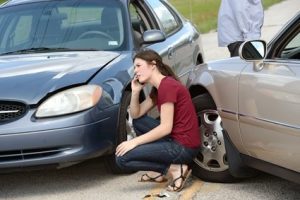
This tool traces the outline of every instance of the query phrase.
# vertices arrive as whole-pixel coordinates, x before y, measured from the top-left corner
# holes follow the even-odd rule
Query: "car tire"
[[[222,122],[215,105],[210,95],[206,93],[206,94],[199,95],[193,98],[193,102],[195,106],[198,118],[199,123],[199,127],[201,135],[201,148],[199,153],[192,164],[193,174],[201,179],[201,180],[213,182],[233,182],[236,180],[231,174],[230,175],[225,146],[224,133],[225,130],[222,127]]]
[[[128,112],[131,96],[131,91],[125,91],[120,105],[119,117],[118,122],[118,126],[116,139],[116,143],[117,145],[125,141],[132,139],[135,135],[132,124],[132,119],[129,114],[129,110]],[[115,160],[115,155],[112,155],[107,159],[108,167],[112,172],[112,173],[117,174],[132,173],[132,171],[127,171],[119,168],[116,163]]]

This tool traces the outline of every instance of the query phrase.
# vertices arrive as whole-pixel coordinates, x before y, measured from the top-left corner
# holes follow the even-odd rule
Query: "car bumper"
[[[9,132],[9,127],[6,127],[7,133],[2,129],[0,133],[0,168],[18,168],[48,165],[54,165],[57,167],[64,167],[91,158],[103,155],[113,151],[114,145],[114,137],[112,133],[115,131],[112,122],[118,120],[113,120],[117,112],[117,106],[103,113],[104,118],[92,121],[92,119],[96,117],[87,117],[96,111],[91,110],[73,115],[69,117],[67,116],[60,119],[44,119],[39,122],[31,120],[35,125],[32,129],[37,129],[39,123],[39,130],[20,132]],[[28,124],[28,120],[26,125],[24,125],[24,130],[28,130]],[[57,128],[63,124],[68,124],[66,127]],[[19,126],[16,130],[20,130]],[[14,123],[8,125],[12,126]],[[111,129],[106,127],[112,127]]]

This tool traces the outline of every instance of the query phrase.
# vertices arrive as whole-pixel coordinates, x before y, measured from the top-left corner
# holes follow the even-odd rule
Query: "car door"
[[[156,0],[147,0],[147,3],[151,9],[155,16],[155,17],[159,24],[160,28],[166,35],[166,41],[156,44],[154,48],[164,48],[167,52],[167,59],[172,60],[169,64],[184,84],[186,83],[188,73],[195,64],[192,62],[194,61],[193,56],[193,49],[197,49],[191,45],[196,45],[195,41],[197,37],[195,29],[194,29],[186,23],[186,27],[183,21],[178,14],[166,1]]]
[[[141,35],[136,37],[141,37],[145,31],[150,30],[157,29],[155,30],[160,30],[162,29],[160,25],[159,19],[156,16],[154,9],[157,8],[159,0],[153,0],[149,2],[151,3],[144,1],[132,1],[130,7],[130,16],[133,30],[135,38],[137,34]],[[149,48],[154,50],[159,53],[162,57],[164,62],[172,67],[174,64],[174,53],[172,49],[175,40],[171,40],[166,34],[166,40],[158,43],[146,44],[142,44],[141,42],[143,41],[138,41],[137,48],[138,49],[145,48]],[[141,39],[136,39],[139,40]]]
[[[250,156],[299,172],[300,172],[300,150],[299,146],[300,142],[300,65],[300,24],[298,20],[285,30],[283,34],[274,41],[266,60],[261,63],[254,62],[247,65],[241,73],[239,84],[239,115],[241,135],[244,144]]]

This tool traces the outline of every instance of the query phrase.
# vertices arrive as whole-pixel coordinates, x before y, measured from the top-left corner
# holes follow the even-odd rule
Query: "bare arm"
[[[154,107],[154,104],[152,100],[149,96],[140,104],[139,101],[139,93],[136,93],[138,94],[132,92],[130,104],[130,114],[133,119],[139,118],[140,117],[147,113],[150,109]]]
[[[140,117],[147,113],[150,109],[154,107],[154,103],[150,97],[147,97],[140,105],[139,100],[140,93],[143,87],[144,86],[139,83],[138,82],[136,78],[134,78],[131,83],[132,92],[131,96],[130,107],[130,114],[133,119],[139,118]]]
[[[155,141],[171,133],[173,126],[174,108],[174,104],[172,103],[164,103],[161,107],[161,120],[160,125],[159,125],[153,129],[146,133],[140,136],[128,141],[126,141],[122,143],[118,146],[116,150],[116,154],[117,156],[121,156],[123,155],[137,146]]]

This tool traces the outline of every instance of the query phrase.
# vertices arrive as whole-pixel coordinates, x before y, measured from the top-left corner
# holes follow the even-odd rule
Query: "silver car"
[[[195,104],[199,117],[202,140],[202,149],[195,161],[194,173],[203,180],[221,182],[230,182],[236,179],[253,176],[259,170],[293,181],[300,183],[300,61],[300,11],[275,37],[268,45],[260,40],[244,42],[240,49],[240,56],[199,65],[195,69],[190,75],[188,85]]]

